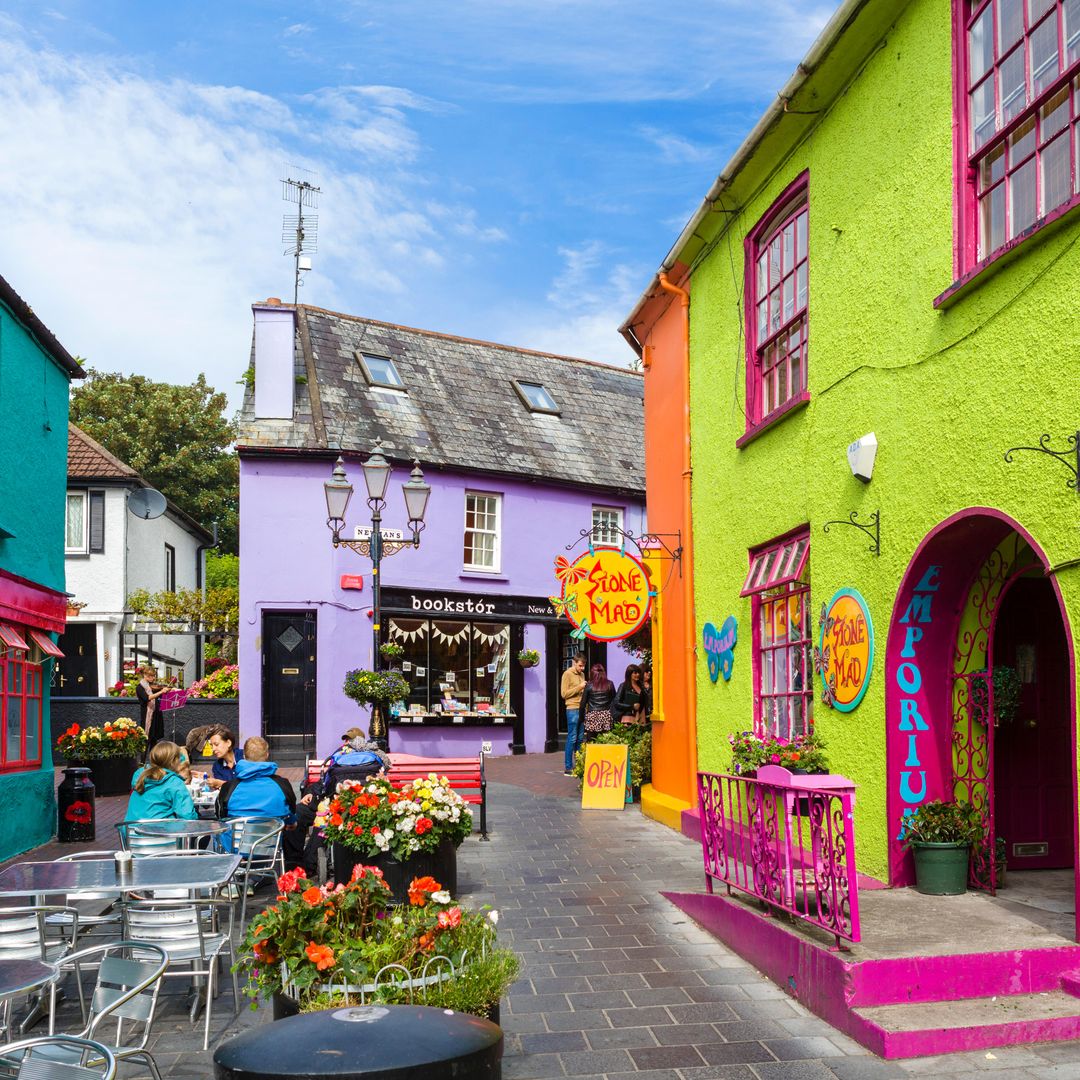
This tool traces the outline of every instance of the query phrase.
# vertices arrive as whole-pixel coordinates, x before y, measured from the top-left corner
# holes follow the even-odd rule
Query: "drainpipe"
[[[662,289],[678,298],[682,314],[683,375],[684,383],[683,456],[683,503],[684,535],[682,539],[682,562],[684,597],[684,627],[685,649],[684,673],[688,730],[692,756],[692,768],[696,778],[697,764],[696,715],[696,625],[694,605],[694,577],[692,527],[692,477],[690,405],[689,292],[669,282],[666,271],[660,271],[657,280]],[[696,779],[691,785],[692,803],[696,805]]]

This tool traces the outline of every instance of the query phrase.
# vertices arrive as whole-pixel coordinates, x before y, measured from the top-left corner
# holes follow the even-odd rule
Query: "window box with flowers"
[[[436,876],[456,893],[457,848],[472,830],[472,813],[467,803],[449,785],[449,780],[432,773],[426,778],[418,778],[398,787],[381,775],[365,780],[343,780],[333,797],[319,805],[316,822],[333,848],[335,874],[340,881],[360,861],[380,867],[396,903],[404,902],[409,880],[415,876]]]
[[[136,721],[123,717],[99,726],[82,727],[74,723],[57,738],[55,746],[57,754],[62,755],[70,765],[84,766],[91,769],[96,795],[129,794],[132,776],[147,747],[147,738],[141,726]]]
[[[405,900],[397,906],[378,867],[357,865],[345,881],[317,886],[296,870],[279,877],[277,902],[251,920],[237,969],[248,976],[245,989],[256,1008],[260,998],[273,1000],[275,1019],[302,1011],[371,1003],[425,1004],[498,1019],[498,1002],[518,975],[517,957],[496,945],[497,912],[489,909],[470,912],[457,903],[438,880],[428,875],[408,881]]]

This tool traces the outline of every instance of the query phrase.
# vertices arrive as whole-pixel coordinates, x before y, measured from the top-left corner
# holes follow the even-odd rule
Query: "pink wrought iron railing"
[[[853,824],[854,786],[840,777],[797,777],[795,786],[786,770],[766,766],[763,779],[712,773],[698,773],[706,888],[711,893],[716,882],[759,898],[766,906],[766,916],[780,909],[835,936],[837,949],[842,939],[858,943],[860,936]],[[826,786],[832,781],[842,781],[845,786]],[[803,782],[820,784],[816,787],[802,786]]]

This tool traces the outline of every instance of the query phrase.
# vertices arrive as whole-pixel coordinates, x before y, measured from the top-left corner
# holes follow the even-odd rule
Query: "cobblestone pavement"
[[[509,1080],[555,1077],[607,1077],[611,1080],[755,1080],[871,1080],[894,1077],[968,1077],[1080,1079],[1080,1045],[1048,1044],[901,1062],[881,1062],[796,1003],[660,896],[660,890],[701,888],[700,847],[641,815],[636,806],[621,812],[581,812],[575,782],[562,776],[562,755],[531,755],[491,763],[489,795],[491,842],[469,838],[459,852],[459,891],[469,905],[491,904],[500,910],[499,936],[522,957],[522,974],[502,1008],[506,1042],[503,1075]],[[212,1077],[212,1052],[201,1052],[201,1032],[188,1023],[181,989],[169,988],[152,1046],[165,1074],[177,1080]],[[266,1009],[234,1015],[227,990],[216,1002],[213,1039],[270,1019]],[[76,1009],[65,1005],[59,1030],[75,1027]]]

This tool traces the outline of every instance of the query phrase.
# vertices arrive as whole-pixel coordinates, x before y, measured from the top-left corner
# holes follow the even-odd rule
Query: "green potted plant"
[[[901,837],[904,845],[912,851],[915,863],[916,887],[919,892],[930,895],[956,895],[966,893],[971,846],[982,838],[984,831],[982,816],[978,809],[969,804],[935,800],[921,805],[903,819]]]
[[[1022,690],[1022,684],[1016,669],[1007,665],[995,665],[992,670],[992,677],[995,726],[1011,723],[1015,720],[1019,709]],[[972,702],[977,711],[984,712],[987,706],[987,691],[986,672],[982,672],[972,680],[971,693]]]
[[[382,643],[379,648],[380,655],[389,660],[395,660],[399,659],[404,655],[405,649],[399,642],[388,641]]]
[[[385,711],[394,701],[404,701],[410,693],[409,683],[399,670],[393,669],[377,672],[364,669],[355,669],[347,673],[343,686],[343,692],[358,704],[372,706],[370,733],[372,740],[384,737],[387,730]]]
[[[498,1019],[498,1003],[517,976],[518,962],[513,953],[496,945],[496,910],[468,911],[433,877],[416,878],[408,883],[406,900],[395,906],[379,868],[358,865],[344,883],[319,887],[296,870],[279,877],[276,903],[251,919],[236,970],[246,975],[245,990],[256,1008],[260,998],[272,1000],[274,1020],[299,1012],[376,1002],[390,1004],[425,1004]]]
[[[534,649],[523,649],[517,654],[517,658],[522,667],[529,668],[537,666],[540,661],[540,654],[538,650]]]

